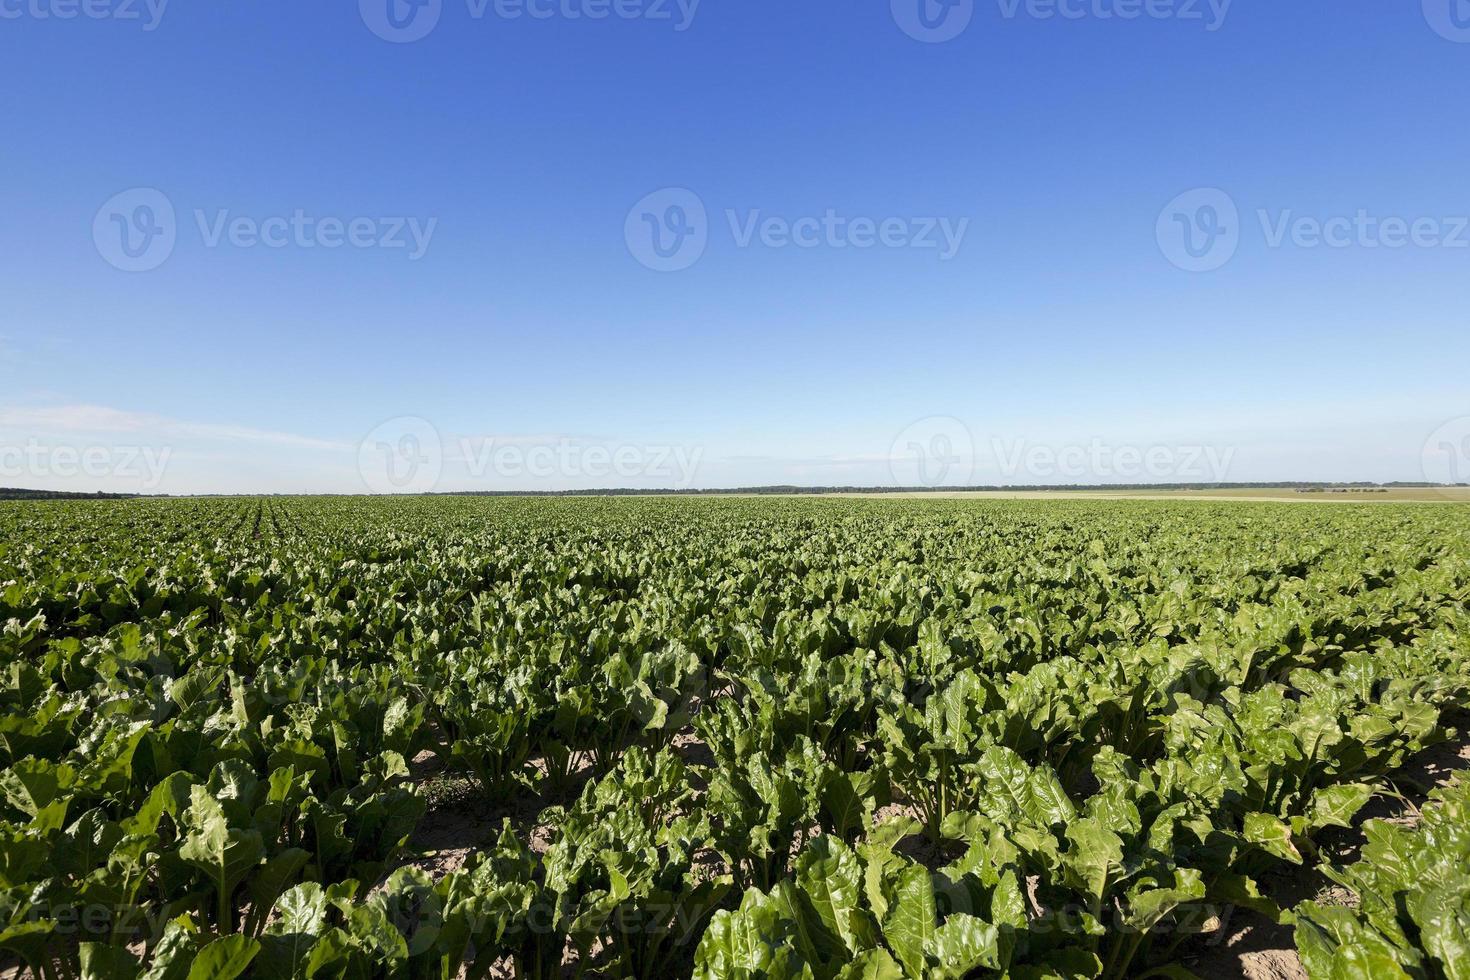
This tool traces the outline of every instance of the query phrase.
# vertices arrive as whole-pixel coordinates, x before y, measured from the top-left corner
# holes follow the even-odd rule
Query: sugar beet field
[[[754,498],[686,499],[281,498],[0,504],[0,966],[8,976],[142,980],[431,977],[788,978],[1089,978],[1292,975],[1332,978],[1470,978],[1470,781],[1459,781],[1470,695],[1470,508],[1458,505]]]

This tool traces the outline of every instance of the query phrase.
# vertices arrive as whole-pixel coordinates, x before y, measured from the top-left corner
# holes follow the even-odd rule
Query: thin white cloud
[[[126,434],[140,439],[150,438],[162,441],[182,439],[258,444],[330,451],[352,451],[355,447],[349,444],[245,426],[189,422],[151,414],[127,411],[104,406],[75,404],[43,407],[0,407],[0,429],[17,430],[28,435],[53,434]]]
[[[237,426],[191,423],[175,423],[174,428],[181,434],[203,438],[279,445],[297,448],[344,452],[356,452],[356,445],[287,433]]]

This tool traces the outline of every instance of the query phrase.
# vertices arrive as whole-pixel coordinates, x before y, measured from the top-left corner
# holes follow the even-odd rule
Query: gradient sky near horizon
[[[1470,1],[1422,0],[1392,4],[1202,0],[827,0],[801,4],[723,0],[260,0],[229,5],[127,0],[0,0],[0,276],[0,486],[185,493],[555,489],[677,486],[1105,483],[1470,478],[1470,126]]]

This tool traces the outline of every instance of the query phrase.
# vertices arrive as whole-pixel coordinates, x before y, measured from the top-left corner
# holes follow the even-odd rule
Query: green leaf
[[[77,772],[72,766],[41,759],[30,758],[17,761],[11,768],[0,774],[0,790],[12,806],[33,818],[41,810],[66,795],[77,783]]]
[[[960,913],[949,916],[934,934],[929,942],[926,950],[930,959],[938,962],[938,970],[928,975],[959,980],[982,967],[997,971],[1000,967],[999,928],[967,914]]]
[[[182,916],[169,922],[165,929],[163,937],[154,951],[151,962],[140,980],[187,980],[198,946],[197,928],[190,917]]]
[[[1319,789],[1313,796],[1306,815],[1309,829],[1317,829],[1329,826],[1351,829],[1353,819],[1374,795],[1374,788],[1364,783],[1350,783],[1331,786]]]
[[[320,885],[314,882],[306,882],[290,888],[279,897],[274,906],[276,916],[267,927],[267,933],[284,935],[295,933],[317,934],[325,924],[328,907],[328,899]]]
[[[830,821],[833,833],[848,841],[865,826],[874,808],[874,790],[875,777],[873,773],[854,774],[831,768],[824,775],[821,785],[821,799],[823,811]]]
[[[979,807],[992,818],[1003,823],[1012,823],[1021,819],[1043,828],[1063,824],[1075,817],[1076,811],[1053,771],[1044,766],[1032,769],[1014,750],[1001,746],[993,746],[985,751],[976,766],[976,770],[983,779]]]
[[[915,978],[923,977],[926,953],[937,931],[936,918],[937,914],[932,879],[927,869],[921,866],[911,865],[900,874],[894,889],[892,905],[883,924],[883,934],[888,946],[902,965],[907,976]]]
[[[904,980],[904,971],[885,949],[873,949],[860,954],[844,967],[833,980]]]
[[[87,942],[80,945],[81,980],[136,980],[140,970],[140,966],[136,958],[124,948],[93,942]]]
[[[1470,877],[1461,875],[1452,887],[1433,888],[1411,893],[1407,900],[1409,912],[1419,930],[1424,949],[1437,961],[1447,980],[1470,980]]]
[[[233,980],[244,972],[259,951],[259,943],[252,938],[236,935],[217,939],[200,950],[188,975],[188,980]]]
[[[1066,826],[1065,835],[1071,845],[1064,857],[1064,863],[1070,877],[1094,903],[1101,902],[1110,885],[1122,872],[1123,841],[1095,818],[1081,818]]]
[[[339,928],[332,928],[325,931],[314,944],[307,959],[304,972],[306,978],[320,977],[344,977],[354,958],[353,944],[348,934]]]
[[[264,846],[258,831],[229,828],[222,805],[202,786],[194,786],[191,795],[191,806],[187,818],[191,828],[179,852],[181,858],[204,872],[215,889],[220,929],[233,928],[232,896],[238,885],[264,860]]]
[[[148,798],[135,816],[122,821],[122,827],[125,833],[132,835],[147,835],[157,832],[163,815],[167,815],[177,824],[188,809],[192,782],[187,773],[175,772],[161,780],[152,790]]]
[[[796,880],[827,930],[842,941],[849,954],[857,952],[857,940],[854,934],[853,918],[859,913],[862,888],[862,866],[854,853],[835,837],[824,836],[814,839],[797,860]]]
[[[248,889],[253,907],[251,915],[252,932],[258,932],[258,927],[264,924],[266,914],[295,879],[311,857],[309,852],[300,848],[288,848],[273,856],[262,866],[249,883]]]
[[[95,809],[86,813],[67,829],[53,854],[54,870],[82,877],[87,876],[105,864],[108,856],[123,836],[118,825],[108,820],[103,810]]]
[[[56,923],[51,920],[33,920],[18,922],[0,930],[0,950],[6,950],[24,959],[28,965],[38,969],[43,959],[54,941],[53,935],[56,930]]]
[[[173,680],[168,689],[169,696],[179,708],[181,712],[187,712],[190,708],[213,698],[218,692],[224,676],[223,671],[216,667],[197,666],[183,676]]]
[[[1299,906],[1295,937],[1298,950],[1309,977],[1331,980],[1407,980],[1411,975],[1405,967],[1416,966],[1420,957],[1411,951],[1397,949],[1375,930],[1357,921],[1352,909],[1319,906],[1311,901]]]
[[[1250,909],[1278,923],[1283,923],[1290,917],[1285,915],[1279,905],[1261,893],[1258,884],[1252,879],[1240,874],[1226,873],[1215,877],[1209,885],[1208,897],[1211,901],[1226,905],[1232,905]]]
[[[759,891],[752,889],[746,893],[739,910],[718,912],[711,920],[696,950],[694,980],[723,980],[736,976],[769,977],[794,976],[798,957],[787,941],[789,933],[782,925],[780,909]]]
[[[1302,856],[1293,842],[1293,837],[1289,824],[1277,817],[1264,813],[1249,813],[1244,816],[1243,835],[1247,841],[1256,845],[1271,854],[1298,865],[1302,864]]]
[[[1164,888],[1141,888],[1130,890],[1127,915],[1124,920],[1129,929],[1144,933],[1149,932],[1166,916],[1182,905],[1205,898],[1205,888],[1200,872],[1194,869],[1182,868],[1176,870],[1174,886]]]

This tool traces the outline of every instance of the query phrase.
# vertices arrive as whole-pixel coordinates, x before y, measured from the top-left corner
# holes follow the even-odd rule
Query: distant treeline
[[[433,496],[487,497],[658,496],[874,494],[981,492],[1060,492],[1105,491],[1117,492],[1288,489],[1304,493],[1327,492],[1385,492],[1392,489],[1438,489],[1447,485],[1422,482],[1354,483],[1262,482],[1258,483],[1167,483],[1086,485],[1066,484],[1042,485],[988,485],[929,487],[809,486],[782,485],[707,489],[638,489],[618,488],[554,491],[510,490],[460,491],[426,495]],[[88,493],[10,488],[0,488],[0,500],[120,500],[170,496],[108,493]],[[206,494],[197,496],[283,497],[298,496],[342,496],[338,494]],[[1467,488],[1470,484],[1462,483],[1452,485]]]
[[[1303,492],[1358,491],[1386,491],[1390,489],[1433,488],[1444,485],[1423,482],[1357,483],[1263,482],[1259,483],[1165,483],[1086,485],[1067,484],[1045,485],[986,485],[929,487],[792,486],[786,485],[712,489],[605,489],[558,491],[464,491],[440,494],[444,496],[551,496],[748,495],[892,494],[899,493],[1116,491],[1120,492],[1273,489],[1291,489]]]
[[[139,495],[105,493],[101,492],[88,493],[10,488],[0,488],[0,500],[64,500],[133,499]]]

